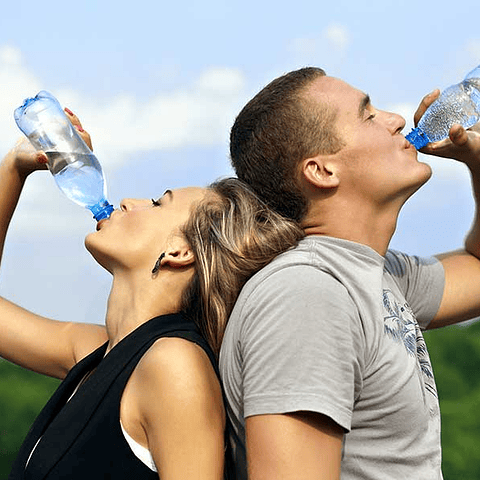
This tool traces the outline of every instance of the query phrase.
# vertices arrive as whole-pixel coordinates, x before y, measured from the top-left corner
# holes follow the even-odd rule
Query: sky
[[[94,150],[105,172],[110,202],[117,206],[122,198],[157,198],[167,188],[207,184],[218,177],[232,175],[228,157],[228,132],[240,108],[269,81],[291,70],[310,65],[318,66],[369,94],[375,107],[401,113],[407,121],[405,134],[411,129],[413,113],[423,96],[435,88],[442,89],[457,82],[480,63],[480,36],[477,0],[464,0],[459,7],[448,1],[386,0],[321,2],[317,0],[284,1],[186,0],[179,2],[139,0],[135,2],[86,0],[79,2],[22,0],[3,2],[0,17],[0,155],[4,155],[21,135],[13,120],[13,109],[44,88],[79,116],[92,138]],[[49,172],[36,172],[27,182],[9,232],[0,274],[0,294],[36,313],[61,320],[103,323],[111,278],[84,249],[84,236],[96,227],[90,213],[62,196]],[[391,247],[411,254],[428,255],[460,248],[474,212],[468,171],[458,162],[419,155],[421,160],[432,164],[433,179],[404,206]]]

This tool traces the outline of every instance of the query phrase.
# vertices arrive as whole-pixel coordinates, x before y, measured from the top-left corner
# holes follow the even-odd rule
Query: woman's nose
[[[120,205],[120,209],[123,211],[129,211],[139,206],[139,204],[143,201],[136,199],[126,198],[121,200]]]
[[[141,208],[147,208],[152,206],[152,201],[147,199],[138,199],[126,198],[120,201],[120,210],[124,211],[128,211]]]

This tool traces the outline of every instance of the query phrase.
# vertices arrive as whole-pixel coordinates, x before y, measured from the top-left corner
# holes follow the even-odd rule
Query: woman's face
[[[97,225],[97,231],[88,235],[85,240],[86,248],[102,266],[112,273],[118,268],[130,270],[149,269],[150,272],[160,254],[169,250],[176,243],[183,240],[180,229],[186,223],[195,204],[203,199],[207,190],[199,187],[188,187],[171,191],[167,190],[158,200],[138,199],[124,199],[120,204],[120,209],[113,212],[109,219],[101,220]]]

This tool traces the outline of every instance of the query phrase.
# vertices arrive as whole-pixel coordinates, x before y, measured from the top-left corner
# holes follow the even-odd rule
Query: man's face
[[[416,149],[409,143],[401,133],[406,121],[399,115],[374,108],[366,94],[338,79],[331,77],[321,77],[313,82],[306,92],[307,98],[325,103],[336,112],[336,129],[344,144],[343,148],[334,156],[339,167],[340,183],[339,188],[356,199],[362,199],[380,206],[399,200],[401,204],[431,177],[431,168],[426,164],[418,162]]]

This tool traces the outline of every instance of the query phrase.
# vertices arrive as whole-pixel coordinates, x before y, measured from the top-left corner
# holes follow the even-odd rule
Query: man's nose
[[[405,119],[401,115],[391,112],[384,111],[383,113],[387,127],[392,134],[396,134],[401,132],[404,128],[406,124]]]

